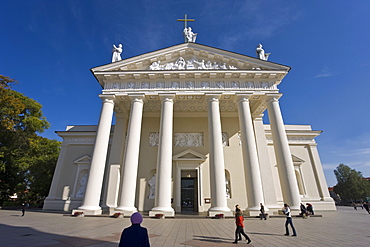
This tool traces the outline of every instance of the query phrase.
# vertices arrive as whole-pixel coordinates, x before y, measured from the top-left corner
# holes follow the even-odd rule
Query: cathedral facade
[[[68,126],[66,130],[57,132],[63,139],[62,147],[49,194],[45,201],[44,208],[49,210],[80,211],[93,215],[105,213],[123,212],[127,215],[137,211],[147,211],[152,216],[158,213],[173,217],[177,212],[208,212],[209,217],[218,214],[232,215],[234,206],[238,204],[250,215],[258,215],[260,202],[265,205],[265,210],[271,214],[277,213],[286,202],[294,210],[299,210],[299,204],[309,202],[318,210],[335,210],[335,205],[329,194],[315,139],[322,131],[313,131],[309,125],[285,125],[279,103],[280,94],[278,86],[289,71],[289,67],[264,60],[195,43],[185,43],[97,67],[91,70],[103,89],[99,96],[103,102],[98,126]],[[267,111],[270,124],[264,124],[263,117]]]

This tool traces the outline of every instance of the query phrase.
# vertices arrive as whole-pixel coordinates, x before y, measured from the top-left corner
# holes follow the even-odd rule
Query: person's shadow
[[[48,245],[69,246],[88,246],[92,245],[107,246],[117,246],[117,243],[114,241],[110,241],[114,238],[119,239],[119,234],[116,236],[110,236],[109,240],[101,239],[96,239],[80,237],[69,236],[65,236],[61,235],[42,232],[30,227],[11,226],[4,224],[0,224],[0,232],[3,233],[1,239],[1,246],[25,246],[26,242],[28,246],[44,246]],[[19,215],[11,215],[14,216],[21,216]],[[41,240],[42,244],[39,244]]]
[[[195,240],[202,241],[212,242],[223,243],[231,243],[229,242],[235,240],[233,239],[226,239],[218,237],[204,236],[199,236],[195,235],[193,239]]]

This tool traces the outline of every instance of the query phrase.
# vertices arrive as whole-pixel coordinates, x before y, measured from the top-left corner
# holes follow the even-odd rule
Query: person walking
[[[236,229],[235,234],[235,241],[232,243],[237,244],[239,239],[240,242],[242,240],[241,235],[243,235],[246,239],[248,245],[251,241],[251,240],[244,231],[244,219],[242,215],[242,212],[239,205],[236,205],[235,216]]]
[[[264,217],[264,220],[267,220],[265,213],[264,207],[262,203],[260,203],[260,219],[261,221]]]
[[[143,219],[142,215],[138,212],[137,212],[133,214],[132,214],[130,219],[132,224],[131,226],[124,229],[121,235],[120,241],[119,243],[119,247],[149,247],[150,245],[149,241],[148,232],[146,228],[140,226],[141,222],[142,224]]]
[[[21,214],[22,218],[25,214],[26,209],[29,205],[25,200],[22,204],[22,216]]]
[[[288,236],[289,236],[289,232],[288,225],[290,225],[292,229],[293,233],[292,237],[293,236],[297,236],[296,230],[295,230],[292,219],[291,212],[290,208],[288,204],[284,204],[284,206],[283,211],[286,216],[285,228],[286,232],[285,235]]]

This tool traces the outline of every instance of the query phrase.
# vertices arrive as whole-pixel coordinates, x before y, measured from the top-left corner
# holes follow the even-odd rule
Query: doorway
[[[198,211],[197,204],[198,206],[197,197],[197,178],[191,177],[182,177],[181,180],[181,212],[193,212]]]

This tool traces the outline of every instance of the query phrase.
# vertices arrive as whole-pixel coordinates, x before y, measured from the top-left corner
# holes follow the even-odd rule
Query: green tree
[[[29,180],[31,171],[30,168],[36,163],[40,164],[40,156],[37,151],[38,145],[43,143],[37,133],[41,133],[50,126],[43,115],[41,110],[42,106],[34,100],[22,94],[11,89],[11,86],[18,82],[8,77],[0,75],[0,205],[12,195],[16,193],[22,194],[30,184]],[[58,154],[58,149],[53,150]]]
[[[38,136],[38,137],[33,139],[30,145],[32,150],[30,154],[31,159],[29,163],[29,170],[27,174],[26,179],[28,183],[30,189],[28,193],[28,200],[36,202],[45,198],[48,194],[54,172],[56,164],[58,159],[60,148],[60,141],[52,140]]]
[[[370,194],[370,183],[364,179],[361,172],[355,170],[344,164],[340,164],[334,171],[337,181],[337,185],[334,186],[335,193],[339,194],[342,200],[347,201],[355,201],[362,200],[366,196]]]

